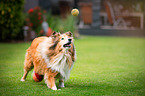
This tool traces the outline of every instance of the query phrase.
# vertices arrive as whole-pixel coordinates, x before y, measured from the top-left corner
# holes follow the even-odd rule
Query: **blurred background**
[[[50,95],[55,96],[119,96],[145,96],[145,0],[0,0],[0,74],[0,96],[11,96],[13,93],[13,96],[20,96],[24,94],[27,96],[46,96]],[[53,31],[64,33],[64,32],[71,31],[75,39],[74,43],[76,47],[77,59],[75,63],[69,79],[65,84],[66,88],[63,88],[62,91],[52,91],[47,88],[43,81],[39,83],[34,82],[31,78],[31,71],[29,75],[28,73],[28,78],[25,83],[20,81],[23,74],[24,61],[27,48],[31,45],[31,41],[35,38],[41,36],[50,36]],[[80,13],[78,16],[71,16],[71,10],[76,7]]]
[[[28,41],[32,41],[35,37],[42,36],[47,35],[45,36],[50,36],[53,31],[58,31],[62,33],[67,31],[71,31],[74,35],[75,38],[79,38],[81,34],[82,35],[94,35],[101,36],[99,35],[116,36],[131,36],[144,37],[145,35],[145,0],[1,0],[0,3],[0,41],[2,42],[23,41],[27,42]],[[73,8],[77,8],[80,12],[79,16],[75,17],[71,15],[71,11]]]

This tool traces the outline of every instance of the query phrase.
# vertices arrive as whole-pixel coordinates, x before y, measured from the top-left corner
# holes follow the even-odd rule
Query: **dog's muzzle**
[[[65,48],[67,47],[70,48],[71,47],[70,43],[71,45],[71,42],[69,42],[63,45],[64,49]]]
[[[70,45],[72,40],[73,39],[68,39],[68,43],[64,44],[63,47],[66,48],[66,47],[69,48],[72,46]]]

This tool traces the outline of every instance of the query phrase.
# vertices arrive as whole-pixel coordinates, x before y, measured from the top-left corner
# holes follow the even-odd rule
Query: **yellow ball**
[[[72,9],[71,14],[74,16],[78,16],[79,12],[79,10],[77,9]]]

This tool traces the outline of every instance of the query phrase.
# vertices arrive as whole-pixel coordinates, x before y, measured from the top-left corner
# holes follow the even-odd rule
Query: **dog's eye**
[[[61,40],[64,40],[64,38],[61,38]]]

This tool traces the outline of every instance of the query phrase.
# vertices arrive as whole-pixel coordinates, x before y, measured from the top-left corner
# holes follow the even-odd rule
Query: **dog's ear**
[[[51,37],[56,38],[57,36],[61,36],[59,35],[61,34],[54,31],[51,36]]]
[[[72,37],[72,33],[69,31],[65,33],[66,35]]]

